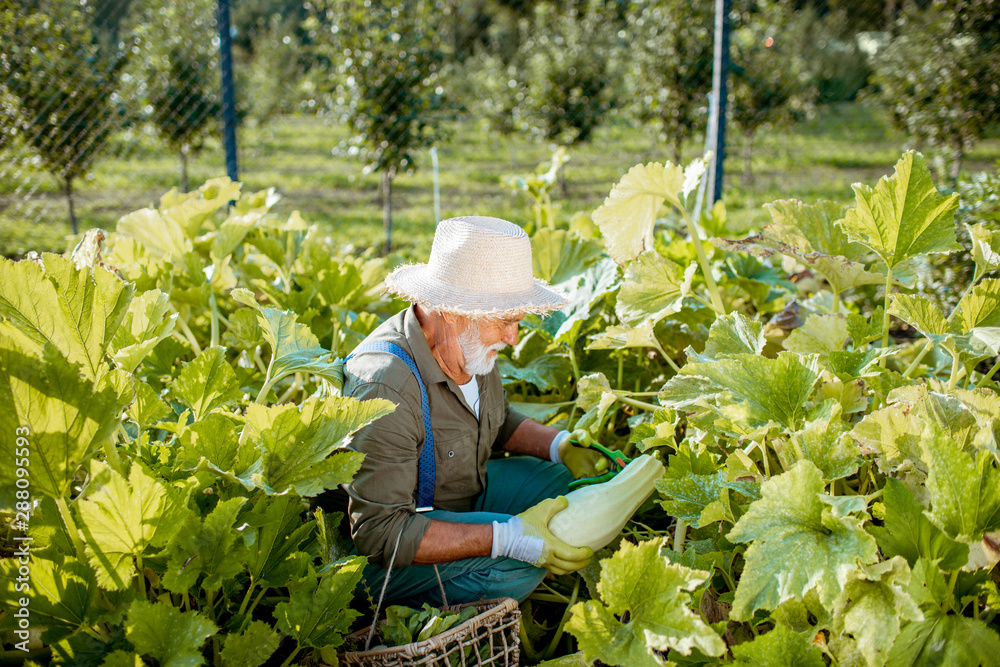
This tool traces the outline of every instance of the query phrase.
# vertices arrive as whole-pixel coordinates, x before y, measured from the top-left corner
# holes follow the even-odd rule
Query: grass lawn
[[[858,104],[821,109],[815,117],[782,131],[762,133],[754,139],[749,179],[744,179],[743,137],[730,131],[723,191],[734,236],[769,221],[762,204],[781,198],[853,202],[852,182],[874,183],[891,169],[907,145],[906,138],[894,132],[881,116]],[[264,127],[239,129],[240,177],[246,190],[273,188],[283,197],[275,209],[283,215],[298,209],[307,221],[316,224],[338,244],[380,248],[384,238],[378,174],[365,173],[359,161],[342,150],[347,130],[313,117],[283,117]],[[449,140],[438,147],[441,217],[469,214],[497,215],[523,224],[531,219],[530,201],[503,181],[506,176],[531,172],[550,157],[553,147],[526,137],[497,135],[477,120],[455,122]],[[179,161],[149,136],[118,140],[114,155],[97,161],[87,178],[76,183],[76,210],[81,231],[94,226],[112,230],[123,213],[154,204],[162,193],[179,184]],[[599,129],[592,143],[569,148],[570,160],[564,168],[565,189],[557,186],[551,195],[562,217],[597,208],[616,181],[635,163],[668,160],[669,148],[623,120],[615,119]],[[53,178],[29,164],[3,170],[8,176],[0,176],[0,253],[15,257],[31,249],[61,251],[72,247],[65,199]],[[399,260],[426,257],[434,229],[433,173],[429,150],[418,152],[418,170],[396,177],[393,187],[393,245]],[[226,173],[221,145],[213,144],[190,162],[189,181],[192,187]],[[1000,139],[994,138],[979,143],[965,162],[966,172],[995,169],[1000,156]],[[686,146],[685,161],[699,156],[701,144]],[[28,200],[15,183],[27,181],[34,192]]]

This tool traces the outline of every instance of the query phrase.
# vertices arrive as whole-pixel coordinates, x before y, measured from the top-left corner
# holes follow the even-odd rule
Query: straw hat
[[[436,230],[428,263],[400,266],[385,278],[386,290],[403,298],[435,310],[469,317],[486,316],[505,318],[533,313],[543,314],[559,308],[567,302],[563,296],[548,287],[546,283],[533,277],[530,239],[523,229],[502,219],[479,216],[464,216],[441,221]]]

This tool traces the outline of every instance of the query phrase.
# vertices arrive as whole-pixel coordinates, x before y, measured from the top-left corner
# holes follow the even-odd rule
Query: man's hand
[[[569,501],[563,496],[544,500],[504,523],[494,522],[492,557],[506,556],[544,568],[555,574],[560,575],[579,570],[588,564],[594,553],[589,547],[572,547],[553,535],[548,528],[548,522],[554,515],[566,507]]]
[[[567,468],[575,479],[597,476],[608,470],[609,460],[599,452],[588,447],[591,439],[588,432],[580,430],[570,434],[559,443],[558,452],[559,459]]]

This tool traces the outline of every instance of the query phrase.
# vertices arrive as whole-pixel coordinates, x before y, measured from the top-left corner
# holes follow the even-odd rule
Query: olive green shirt
[[[346,486],[351,534],[359,554],[367,555],[370,561],[387,566],[400,533],[399,545],[394,567],[411,564],[431,519],[416,511],[418,464],[424,441],[420,388],[413,373],[403,360],[387,352],[363,352],[351,357],[346,364],[343,394],[360,399],[383,398],[397,405],[395,411],[358,430],[348,447],[366,456],[353,482]],[[492,451],[501,449],[525,416],[509,407],[497,368],[485,376],[479,376],[480,419],[466,402],[457,383],[445,374],[432,354],[412,306],[382,323],[366,340],[393,342],[408,352],[416,364],[427,391],[435,446],[434,508],[462,512],[471,510],[476,498],[484,489],[486,463]]]

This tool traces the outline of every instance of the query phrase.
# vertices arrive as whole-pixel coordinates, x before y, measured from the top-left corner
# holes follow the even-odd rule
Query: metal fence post
[[[729,53],[731,0],[715,0],[715,27],[713,69],[713,88],[711,100],[708,136],[708,143],[713,155],[708,175],[708,201],[710,205],[721,199],[723,178],[723,164],[725,156],[725,139],[727,88],[727,81],[729,66]]]
[[[235,95],[234,91],[231,40],[230,13],[230,0],[218,0],[217,5],[218,25],[220,40],[220,47],[221,85],[223,128],[227,175],[233,181],[238,181],[238,169],[236,135]]]

